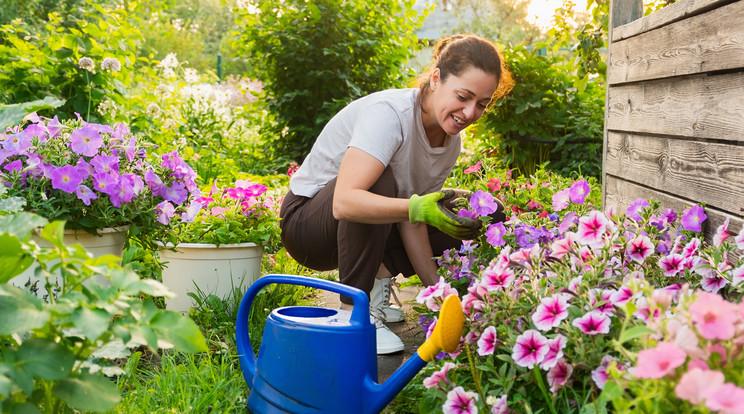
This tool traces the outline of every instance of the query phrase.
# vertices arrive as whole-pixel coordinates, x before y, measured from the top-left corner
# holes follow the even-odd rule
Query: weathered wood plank
[[[643,0],[613,0],[611,8],[611,22],[613,28],[621,26],[634,21],[642,17],[643,13]]]
[[[635,184],[631,182],[609,175],[605,175],[606,201],[605,208],[612,206],[619,212],[624,212],[628,205],[633,201],[638,198],[654,199],[659,201],[664,207],[673,208],[680,214],[685,209],[695,204],[689,201]],[[706,240],[711,240],[716,229],[724,222],[726,218],[730,218],[730,224],[729,228],[734,232],[738,233],[744,222],[742,216],[729,214],[709,206],[705,209],[708,219],[703,224],[703,230]]]
[[[736,215],[744,208],[744,146],[709,143],[623,133],[609,132],[605,168],[606,173],[690,199],[699,201]]]
[[[612,84],[740,68],[744,68],[744,1],[739,1],[716,9],[628,39],[611,43],[608,64],[608,82]]]
[[[744,73],[730,73],[713,76],[700,75],[651,81],[635,84],[610,86],[608,94],[607,129],[617,131],[651,133],[744,142]]]
[[[694,15],[702,13],[729,3],[736,0],[682,0],[665,7],[649,15],[620,26],[616,26],[612,31],[611,40],[614,42],[634,36]]]

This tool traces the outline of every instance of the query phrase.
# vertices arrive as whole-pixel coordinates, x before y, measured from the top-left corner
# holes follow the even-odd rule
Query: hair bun
[[[463,39],[467,36],[463,34],[457,34],[442,38],[435,44],[433,52],[433,60],[438,61],[444,49],[449,45],[458,40]]]

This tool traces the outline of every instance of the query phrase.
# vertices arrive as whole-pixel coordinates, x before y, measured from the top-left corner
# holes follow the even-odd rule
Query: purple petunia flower
[[[119,157],[103,154],[99,154],[101,155],[97,155],[90,160],[90,164],[93,168],[96,173],[110,174],[111,173],[119,173]]]
[[[495,247],[503,246],[506,243],[503,238],[507,232],[506,228],[503,223],[495,223],[488,226],[485,233],[487,242],[492,246]]]
[[[590,188],[589,183],[585,180],[579,180],[574,182],[569,189],[569,197],[570,201],[576,204],[583,204],[590,192]]]
[[[100,134],[99,129],[94,126],[94,124],[87,124],[73,131],[70,136],[70,147],[75,153],[91,157],[95,155],[103,144],[103,140]]]
[[[54,117],[46,126],[48,134],[48,138],[54,138],[58,135],[62,128],[62,125],[59,120],[57,116],[55,115]]]
[[[97,199],[98,197],[90,188],[86,186],[81,184],[77,188],[75,192],[78,198],[82,201],[84,205],[89,206],[93,200]]]
[[[474,212],[479,216],[486,216],[495,212],[498,208],[498,204],[493,196],[489,193],[485,192],[481,190],[478,190],[471,195],[470,202],[471,207]]]
[[[51,167],[50,177],[53,188],[69,193],[74,193],[77,189],[78,185],[83,181],[84,177],[79,168],[71,165],[67,165],[57,168]]]
[[[182,204],[186,200],[188,196],[188,192],[182,183],[178,182],[174,182],[170,186],[165,188],[163,192],[162,196],[165,200],[170,201],[176,204]]]
[[[17,155],[21,155],[26,154],[28,150],[32,145],[32,138],[21,133],[14,134],[8,135],[8,137],[3,143],[3,148],[7,153],[8,156]]]
[[[133,200],[135,195],[134,190],[131,184],[131,180],[126,177],[120,177],[120,179],[116,189],[110,196],[111,204],[118,208],[125,204],[129,203]]]
[[[144,175],[145,182],[155,196],[161,197],[165,187],[162,181],[158,175],[154,173],[152,169],[148,169]]]
[[[23,165],[21,160],[16,160],[6,164],[3,168],[3,169],[11,173],[15,172],[19,172],[23,169]]]
[[[463,217],[471,219],[477,219],[478,215],[473,211],[465,208],[459,210],[457,214],[459,217]]]
[[[170,202],[166,201],[162,201],[162,202],[158,204],[155,208],[156,215],[157,217],[157,221],[164,225],[168,225],[171,219],[175,213],[175,208]]]
[[[626,216],[627,216],[636,221],[641,221],[642,219],[640,213],[644,208],[649,206],[649,202],[645,199],[639,198],[630,203],[626,210]]]
[[[681,223],[684,229],[689,231],[698,232],[702,231],[702,223],[707,220],[707,216],[704,211],[702,207],[698,205],[694,205],[684,211],[681,219]]]
[[[186,223],[190,223],[194,220],[196,216],[202,208],[202,204],[196,201],[192,201],[185,211],[181,215],[181,220]]]
[[[119,190],[119,175],[114,173],[108,174],[97,173],[93,175],[93,182],[95,190],[99,192],[104,193],[110,196]]]

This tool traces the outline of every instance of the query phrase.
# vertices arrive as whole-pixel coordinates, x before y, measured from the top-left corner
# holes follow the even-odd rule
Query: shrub
[[[324,125],[342,107],[354,99],[378,90],[403,86],[412,74],[402,66],[416,49],[415,29],[421,21],[412,8],[414,1],[379,0],[371,8],[368,2],[361,0],[323,0],[312,2],[301,0],[256,0],[238,13],[238,26],[242,28],[239,38],[246,57],[252,64],[252,75],[264,82],[267,94],[267,105],[277,122],[265,132],[268,136],[264,149],[273,153],[276,159],[301,161],[308,152]]]
[[[207,350],[205,339],[194,322],[178,313],[158,309],[151,298],[171,294],[158,281],[141,279],[131,269],[119,267],[116,255],[93,258],[79,245],[66,246],[63,241],[64,221],[51,222],[30,213],[0,214],[0,241],[3,253],[0,259],[0,406],[1,412],[40,412],[55,413],[71,411],[100,412],[111,410],[119,401],[120,395],[115,383],[107,378],[123,374],[117,363],[130,354],[130,349],[145,346],[153,351],[171,346],[179,351],[194,352]],[[40,263],[37,272],[46,282],[47,302],[5,282],[34,262]],[[36,230],[52,247],[41,247],[29,236]],[[58,274],[64,282],[58,288],[52,288]]]
[[[528,175],[536,171],[538,165],[548,161],[547,168],[566,175],[578,170],[584,175],[599,177],[601,172],[601,154],[603,138],[604,88],[602,84],[573,75],[574,68],[560,57],[540,54],[537,48],[530,50],[522,46],[517,46],[505,51],[505,58],[517,83],[511,93],[503,99],[498,100],[475,127],[474,134],[479,138],[483,153],[495,157],[501,157],[506,165]]]

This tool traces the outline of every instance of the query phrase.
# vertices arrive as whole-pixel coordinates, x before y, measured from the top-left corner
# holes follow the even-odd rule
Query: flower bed
[[[542,412],[601,412],[611,402],[618,411],[680,411],[680,406],[691,412],[693,402],[719,412],[739,412],[723,406],[741,408],[741,400],[723,401],[722,394],[740,396],[744,379],[734,368],[739,366],[741,322],[741,305],[723,305],[722,295],[738,303],[744,275],[744,263],[732,253],[744,247],[744,232],[735,237],[724,223],[711,244],[703,242],[699,233],[706,217],[702,207],[694,206],[681,213],[660,209],[654,201],[638,199],[623,213],[595,210],[589,202],[597,194],[584,179],[556,188],[543,176],[514,180],[504,174],[489,181],[470,198],[470,209],[459,213],[480,217],[485,222],[482,237],[440,257],[440,283],[423,290],[417,299],[423,306],[420,320],[425,331],[430,333],[436,321],[433,316],[444,296],[459,292],[467,318],[464,338],[458,353],[441,356],[441,364],[416,388],[424,394],[418,409],[438,410],[439,405],[444,412]],[[684,316],[689,304],[717,302],[725,312],[726,337],[712,338]],[[690,341],[698,340],[696,349],[676,344],[676,359],[661,364],[667,368],[662,372],[651,369],[656,360],[648,353],[665,354],[672,348],[664,344]],[[488,215],[495,209],[494,194],[514,213],[505,223],[489,223]],[[688,388],[694,381],[704,381],[705,375],[715,378],[720,387],[694,396]],[[689,310],[699,318],[723,318],[722,314]],[[552,195],[540,194],[525,201],[525,193],[546,188]],[[704,365],[718,374],[693,372]],[[682,392],[673,391],[681,375]],[[674,324],[676,318],[687,322]],[[662,380],[647,379],[655,375]]]

